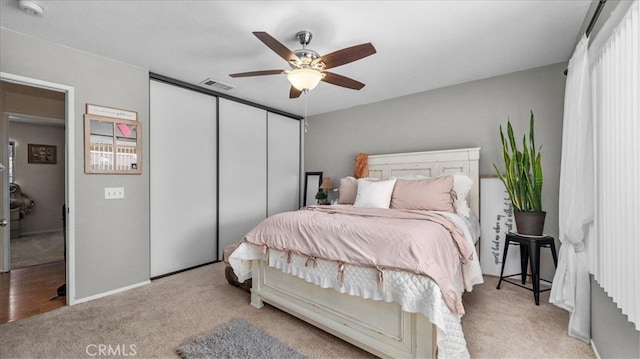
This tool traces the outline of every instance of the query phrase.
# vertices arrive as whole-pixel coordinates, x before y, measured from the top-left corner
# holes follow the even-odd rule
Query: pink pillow
[[[455,198],[455,192],[453,191],[454,177],[449,175],[419,180],[408,180],[398,179],[392,195],[390,208],[400,209],[423,210],[431,210],[455,212],[454,202]]]
[[[340,178],[339,195],[338,204],[353,204],[355,201],[357,193],[357,180],[353,177],[346,177],[341,179]]]

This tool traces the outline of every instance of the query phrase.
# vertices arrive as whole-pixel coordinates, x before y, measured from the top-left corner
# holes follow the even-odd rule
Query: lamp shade
[[[324,177],[322,182],[319,188],[322,189],[333,189],[333,185],[331,181],[330,177]]]
[[[292,86],[301,91],[310,90],[314,89],[322,79],[322,73],[316,70],[307,68],[302,68],[293,70],[288,73],[287,78],[290,82]]]

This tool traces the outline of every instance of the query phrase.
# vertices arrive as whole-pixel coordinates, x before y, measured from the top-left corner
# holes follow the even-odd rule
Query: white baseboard
[[[598,352],[594,342],[593,341],[592,339],[591,341],[591,346],[594,352],[596,359],[601,359],[601,358]]]
[[[146,285],[151,283],[150,279],[142,282],[134,284],[124,287],[116,289],[102,293],[74,300],[72,304],[68,305],[73,305],[86,302],[111,295],[122,292],[139,287]]]

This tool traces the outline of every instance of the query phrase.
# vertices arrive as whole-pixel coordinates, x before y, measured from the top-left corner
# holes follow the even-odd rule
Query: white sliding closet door
[[[268,216],[282,212],[296,210],[299,208],[300,164],[300,127],[301,121],[269,112],[268,115],[268,160],[267,164],[268,168]]]
[[[150,225],[150,252],[151,276],[154,277],[203,264],[216,261],[216,98],[190,90],[152,80],[150,84]]]
[[[219,104],[219,234],[219,247],[218,258],[222,259],[223,250],[228,245],[240,242],[246,233],[266,217],[267,209],[267,144],[266,111],[253,107],[225,99],[220,99]]]

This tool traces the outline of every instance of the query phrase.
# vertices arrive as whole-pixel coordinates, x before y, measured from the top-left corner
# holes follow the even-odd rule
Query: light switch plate
[[[114,187],[110,188],[105,188],[105,199],[123,199],[124,197],[124,187]]]

